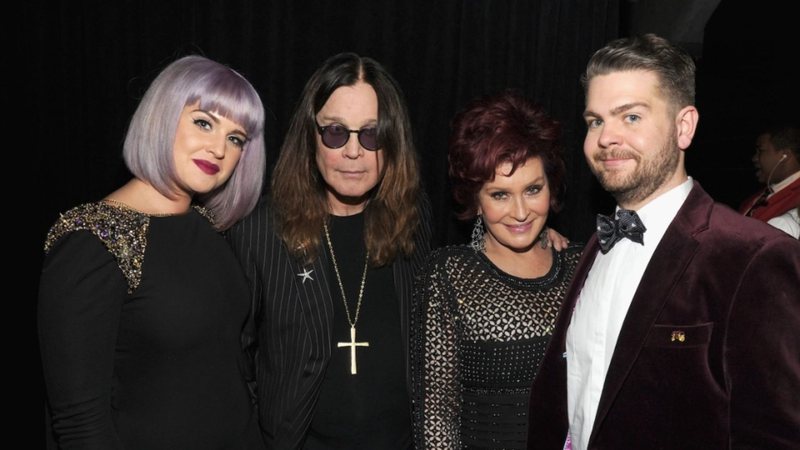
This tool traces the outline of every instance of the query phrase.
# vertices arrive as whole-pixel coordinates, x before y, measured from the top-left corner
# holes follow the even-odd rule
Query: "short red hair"
[[[538,157],[542,162],[551,194],[551,209],[557,212],[560,208],[559,196],[562,192],[565,169],[561,154],[561,125],[549,116],[542,108],[515,91],[505,91],[498,94],[477,99],[456,115],[453,121],[448,153],[449,169],[454,199],[465,209],[457,216],[462,219],[475,218],[478,206],[477,194],[485,183],[494,180],[497,167],[509,161],[512,165],[512,173],[530,158]]]

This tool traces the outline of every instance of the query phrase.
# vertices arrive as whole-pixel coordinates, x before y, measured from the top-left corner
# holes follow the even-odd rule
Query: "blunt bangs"
[[[259,95],[250,83],[240,74],[227,66],[201,56],[186,56],[171,63],[156,77],[143,97],[130,123],[124,146],[123,155],[129,170],[137,177],[149,183],[165,196],[172,197],[176,179],[173,158],[175,135],[180,114],[186,106],[199,103],[199,107],[210,112],[214,112],[242,126],[247,136],[242,156],[230,179],[217,190],[202,196],[202,200],[215,216],[217,229],[225,229],[249,212],[257,202],[261,189],[266,160],[263,137],[265,114]]]
[[[246,80],[223,74],[226,76],[216,76],[212,73],[195,81],[183,107],[199,102],[200,109],[217,113],[229,120],[241,125],[248,136],[257,134],[263,131],[264,113],[259,97]]]

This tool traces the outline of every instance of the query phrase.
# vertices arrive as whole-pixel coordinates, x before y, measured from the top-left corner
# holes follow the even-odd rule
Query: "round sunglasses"
[[[337,149],[343,147],[348,141],[351,134],[356,133],[358,141],[363,148],[370,151],[377,151],[380,147],[377,137],[377,127],[367,127],[356,130],[351,130],[340,124],[333,124],[326,126],[322,126],[316,124],[318,132],[324,145],[332,149]]]

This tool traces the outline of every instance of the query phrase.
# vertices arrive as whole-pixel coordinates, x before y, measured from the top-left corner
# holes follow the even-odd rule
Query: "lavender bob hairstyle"
[[[264,109],[258,94],[250,83],[237,72],[219,63],[200,56],[185,56],[171,63],[157,76],[145,93],[131,120],[125,140],[123,154],[126,165],[133,175],[149,183],[163,195],[170,197],[175,196],[174,187],[177,180],[173,159],[173,150],[178,121],[184,107],[199,102],[201,109],[215,112],[243,127],[248,137],[243,149],[243,153],[230,179],[217,189],[202,196],[199,201],[213,213],[216,230],[225,230],[252,210],[258,201],[262,186],[266,159],[264,145]]]

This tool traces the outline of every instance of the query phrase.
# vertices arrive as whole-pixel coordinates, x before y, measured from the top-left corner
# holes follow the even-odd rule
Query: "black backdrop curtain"
[[[41,115],[52,119],[36,122],[41,146],[55,151],[40,152],[41,180],[48,189],[43,198],[39,224],[42,235],[60,211],[81,202],[99,199],[129,178],[121,159],[121,146],[127,122],[152,77],[173,59],[191,53],[202,54],[236,68],[253,82],[268,109],[267,148],[269,166],[274,162],[290,116],[305,81],[324,59],[340,51],[354,51],[384,63],[399,81],[407,96],[426,187],[434,205],[439,243],[461,242],[463,235],[452,219],[447,183],[446,146],[450,118],[473,97],[515,87],[540,103],[563,123],[568,151],[565,156],[570,177],[565,211],[556,222],[559,231],[576,239],[585,239],[591,231],[593,181],[579,151],[583,126],[580,122],[583,96],[577,79],[591,52],[618,33],[618,2],[589,0],[396,2],[355,1],[317,2],[285,0],[281,1],[201,2],[104,2],[90,6],[76,2],[60,2],[35,13],[43,21],[36,37],[35,70]],[[51,138],[58,137],[56,149]]]
[[[268,163],[272,165],[303,83],[325,58],[340,51],[354,51],[384,63],[403,86],[409,104],[426,190],[433,201],[438,245],[465,241],[469,227],[454,221],[447,180],[446,143],[451,116],[473,97],[507,88],[517,88],[545,106],[564,126],[568,176],[565,209],[551,223],[571,239],[584,242],[592,231],[593,213],[610,211],[614,204],[588,171],[581,150],[584,127],[580,118],[584,98],[577,79],[591,53],[610,39],[630,32],[647,32],[630,22],[625,12],[634,5],[645,8],[644,0],[568,0],[318,1],[294,0],[168,1],[38,1],[22,3],[22,13],[5,13],[6,74],[21,76],[20,84],[7,83],[3,92],[6,110],[23,124],[13,124],[7,148],[24,160],[8,169],[32,179],[14,191],[8,214],[24,210],[22,252],[13,244],[14,285],[21,284],[27,296],[7,296],[11,307],[7,329],[24,344],[20,347],[22,367],[20,386],[32,386],[20,410],[30,411],[33,426],[25,448],[40,447],[44,401],[35,331],[35,301],[45,233],[61,211],[80,203],[97,200],[126,181],[129,176],[120,157],[126,124],[150,80],[171,60],[190,53],[202,54],[234,67],[252,81],[268,109],[267,138]],[[789,1],[763,0],[757,5],[723,0],[707,23],[697,83],[701,120],[695,142],[687,154],[688,171],[717,199],[732,206],[757,187],[750,160],[756,134],[773,119],[795,118],[800,94],[791,65],[799,45]],[[31,210],[33,226],[27,227]]]
[[[648,31],[628,22],[626,11],[635,4],[644,9],[645,0],[545,0],[323,1],[289,0],[171,1],[133,0],[36,1],[20,4],[18,14],[4,13],[5,74],[20,81],[3,85],[5,114],[12,117],[6,149],[8,171],[28,180],[9,193],[6,225],[21,221],[24,245],[8,244],[5,256],[14,267],[10,272],[5,327],[12,349],[21,351],[22,357],[6,357],[7,372],[22,374],[16,386],[30,386],[31,396],[11,392],[24,403],[10,411],[28,411],[31,425],[14,431],[29,449],[43,446],[44,396],[35,331],[36,292],[45,233],[61,211],[80,203],[98,200],[130,177],[120,159],[125,128],[137,102],[157,72],[175,58],[192,53],[203,54],[233,67],[248,77],[260,93],[268,110],[267,137],[268,161],[271,167],[302,85],[323,60],[339,51],[354,51],[382,62],[396,76],[408,99],[426,189],[434,204],[437,245],[466,241],[468,227],[453,220],[445,154],[450,118],[473,97],[507,88],[518,88],[547,108],[564,126],[568,186],[564,212],[553,218],[552,225],[574,240],[585,241],[593,230],[593,213],[610,211],[614,204],[588,171],[581,150],[584,128],[580,115],[584,98],[577,79],[592,52],[617,35]],[[697,102],[701,117],[698,133],[687,155],[687,170],[718,200],[733,206],[757,187],[750,159],[756,134],[773,119],[796,118],[800,94],[792,64],[800,46],[790,1],[762,0],[757,4],[722,0],[706,25],[702,55],[698,61]],[[685,1],[671,4],[677,16],[692,14]]]
[[[267,139],[268,164],[272,165],[303,84],[324,59],[340,51],[354,51],[384,63],[402,85],[408,101],[426,189],[434,205],[437,245],[466,241],[468,227],[454,221],[447,179],[446,146],[450,118],[473,97],[515,87],[546,107],[564,126],[568,178],[564,210],[551,221],[556,228],[574,240],[585,241],[593,230],[593,214],[610,211],[614,204],[588,171],[581,150],[584,128],[580,116],[584,98],[577,79],[591,53],[610,39],[631,31],[648,32],[629,22],[625,12],[632,6],[647,7],[645,0],[576,0],[308,1],[304,0],[156,1],[38,1],[22,3],[22,13],[5,13],[6,74],[21,76],[20,84],[6,83],[3,92],[6,111],[22,123],[12,126],[6,154],[20,155],[25,161],[7,168],[31,179],[12,192],[7,224],[14,224],[11,214],[22,210],[24,246],[9,245],[14,286],[22,284],[24,296],[7,295],[6,330],[15,337],[10,346],[22,350],[22,358],[7,358],[6,367],[21,368],[21,382],[10,387],[29,386],[20,408],[6,409],[28,411],[32,426],[21,429],[25,449],[42,447],[44,397],[35,332],[35,301],[45,233],[61,211],[83,202],[98,200],[130,178],[120,156],[126,125],[149,81],[169,62],[185,54],[199,53],[229,65],[250,78],[268,108]],[[800,46],[788,1],[762,0],[758,5],[722,0],[706,26],[702,56],[698,61],[697,99],[701,120],[695,142],[687,154],[687,169],[716,199],[734,206],[757,186],[750,161],[756,133],[772,119],[795,118],[800,97],[792,65]],[[672,6],[678,16],[691,14],[678,2]]]
[[[303,84],[324,59],[340,51],[353,51],[385,64],[403,88],[408,101],[426,189],[434,206],[437,245],[465,241],[468,227],[453,220],[447,177],[446,147],[450,118],[473,97],[507,88],[517,88],[547,108],[564,126],[568,183],[565,210],[552,221],[558,230],[575,240],[585,240],[593,229],[591,215],[600,208],[596,202],[609,201],[604,194],[598,195],[594,179],[588,171],[580,151],[583,131],[580,115],[584,98],[577,78],[591,53],[619,33],[619,0],[413,1],[185,1],[35,2],[18,23],[29,37],[26,61],[31,69],[25,76],[35,111],[30,113],[37,184],[42,192],[37,201],[34,233],[26,254],[35,256],[29,269],[30,291],[35,293],[46,231],[61,211],[83,202],[98,200],[130,178],[120,156],[126,125],[138,101],[154,76],[174,58],[193,53],[205,55],[235,68],[253,82],[268,110],[267,149],[269,166],[273,165],[284,133]],[[42,423],[43,388],[38,370],[34,382],[37,401],[32,402],[36,426]],[[30,365],[38,368],[34,322],[25,321]],[[28,297],[24,317],[34,317],[35,298]],[[38,427],[32,437],[38,439]]]

